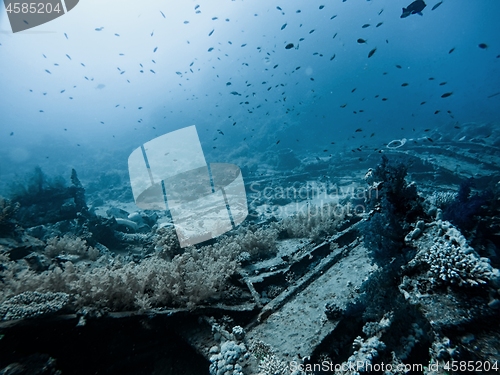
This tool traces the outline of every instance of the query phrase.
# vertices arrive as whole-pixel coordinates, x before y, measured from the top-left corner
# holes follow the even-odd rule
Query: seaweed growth
[[[402,250],[404,246],[404,237],[409,228],[409,223],[414,222],[419,215],[423,214],[421,202],[414,184],[406,182],[407,167],[404,163],[391,164],[385,154],[376,169],[370,169],[365,178],[369,185],[368,204],[375,212],[369,221],[365,224],[364,233],[364,240],[367,247],[371,252],[373,259],[381,265],[386,264],[389,260],[402,254]]]

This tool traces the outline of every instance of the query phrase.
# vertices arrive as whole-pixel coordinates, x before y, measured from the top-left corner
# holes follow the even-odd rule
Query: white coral
[[[477,286],[483,284],[487,284],[492,274],[493,269],[486,258],[480,258],[474,251],[467,248],[465,249],[457,244],[448,242],[438,242],[429,249],[421,252],[417,255],[417,259],[421,260],[429,265],[429,274],[433,283],[438,284],[454,284],[460,286]]]
[[[241,360],[245,354],[247,350],[243,343],[238,344],[234,341],[225,341],[221,346],[220,353],[214,355],[210,357],[211,364],[209,370],[211,375],[243,375],[242,368],[237,362]]]

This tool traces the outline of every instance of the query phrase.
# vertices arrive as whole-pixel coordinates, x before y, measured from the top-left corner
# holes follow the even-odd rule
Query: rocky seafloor
[[[500,354],[500,150],[490,133],[482,136],[472,124],[451,137],[435,132],[410,140],[395,140],[380,148],[329,156],[299,155],[290,149],[262,157],[257,167],[242,166],[249,211],[248,219],[237,229],[211,241],[181,249],[170,219],[166,212],[138,210],[133,204],[127,181],[118,173],[108,173],[95,182],[80,181],[76,171],[69,171],[69,184],[38,169],[0,202],[0,374],[240,374],[371,373],[400,374],[498,373]]]

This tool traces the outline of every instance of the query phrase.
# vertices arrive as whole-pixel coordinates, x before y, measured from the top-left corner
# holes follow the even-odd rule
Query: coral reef
[[[341,204],[325,204],[321,206],[308,205],[302,210],[295,214],[282,220],[280,227],[281,231],[285,233],[288,238],[309,238],[317,242],[324,239],[325,237],[333,235],[337,230],[339,226],[346,218],[346,210]]]
[[[25,183],[18,182],[11,186],[11,197],[12,201],[21,204],[16,217],[26,226],[33,226],[50,223],[54,223],[63,220],[72,219],[77,217],[77,213],[88,210],[84,198],[85,191],[79,180],[74,168],[71,173],[71,186],[66,186],[64,180],[60,177],[51,179],[46,176],[38,166]]]
[[[491,282],[498,283],[500,275],[497,270],[493,268],[487,258],[481,258],[472,247],[469,246],[464,236],[450,223],[446,221],[438,221],[433,224],[436,228],[438,237],[433,240],[434,243],[431,247],[423,246],[412,261],[406,266],[410,269],[418,267],[422,264],[425,264],[427,269],[427,277],[432,287],[446,286],[450,285],[475,287],[483,285],[487,285]]]
[[[0,235],[7,234],[12,231],[15,227],[15,216],[20,206],[20,203],[15,203],[11,201],[0,196]]]
[[[373,258],[379,265],[383,265],[393,258],[403,255],[404,238],[409,228],[409,223],[414,222],[416,218],[423,214],[421,199],[418,195],[415,184],[408,184],[405,179],[407,172],[407,167],[404,163],[392,164],[386,156],[382,156],[382,161],[374,170],[369,170],[365,177],[366,182],[370,185],[367,194],[367,204],[375,210],[372,216],[365,226],[364,235],[365,244],[371,252]]]
[[[471,188],[473,187],[474,183],[473,179],[467,179],[460,184],[459,190],[454,201],[447,205],[445,207],[443,211],[443,219],[448,220],[462,230],[471,230],[476,224],[475,216],[480,214],[482,206],[488,203],[492,199],[492,194],[490,191],[486,191],[480,194],[471,194]]]
[[[53,258],[62,254],[69,254],[78,256],[79,258],[88,259],[92,261],[97,260],[100,255],[99,250],[87,245],[86,241],[81,238],[67,234],[62,237],[54,237],[47,240],[47,245],[45,248],[45,254],[51,258]]]
[[[11,320],[20,319],[42,315],[55,312],[60,310],[69,302],[69,295],[65,293],[56,293],[48,292],[42,293],[34,291],[36,292],[25,292],[10,298],[0,304],[0,320]]]

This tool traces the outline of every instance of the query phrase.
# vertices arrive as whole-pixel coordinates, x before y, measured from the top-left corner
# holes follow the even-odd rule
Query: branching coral
[[[454,227],[448,222],[438,221],[436,224],[438,228],[438,236],[431,247],[422,247],[415,257],[410,263],[410,267],[414,267],[419,264],[426,264],[428,268],[428,273],[431,284],[435,286],[445,285],[451,285],[475,287],[488,284],[492,280],[498,281],[498,271],[492,267],[487,258],[480,258],[473,248],[468,245],[464,236]]]
[[[447,242],[440,242],[435,244],[428,250],[417,255],[417,260],[421,260],[429,265],[429,272],[430,280],[433,284],[440,285],[477,286],[483,284],[487,284],[492,274],[492,266],[484,259],[480,258],[472,252],[468,252],[458,245]]]

